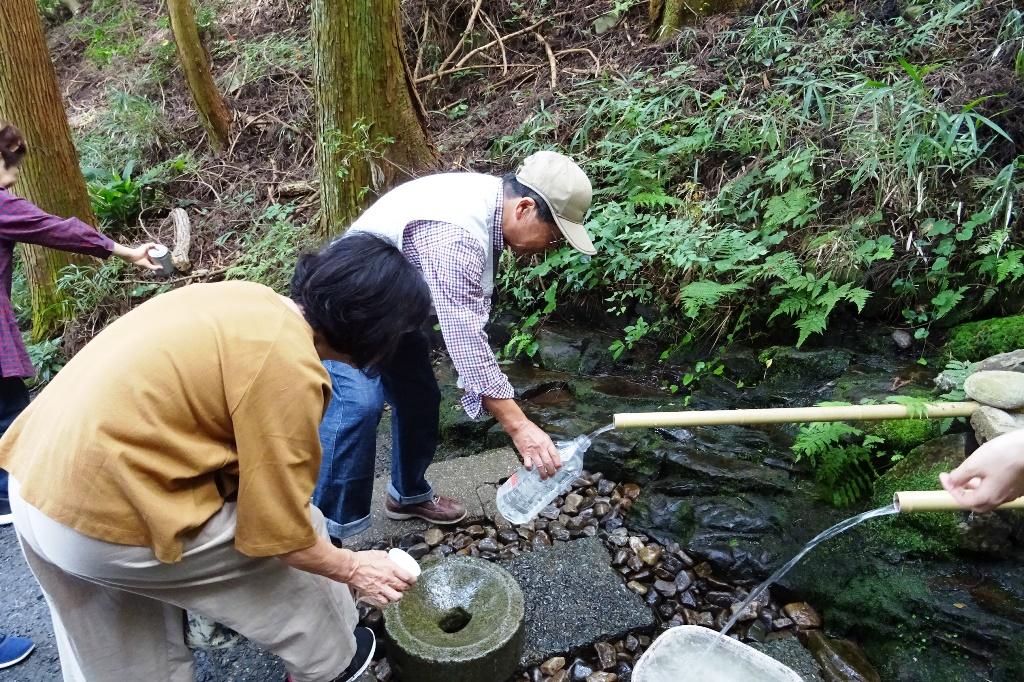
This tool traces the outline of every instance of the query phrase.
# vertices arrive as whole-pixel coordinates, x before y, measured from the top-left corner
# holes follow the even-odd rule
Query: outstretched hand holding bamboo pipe
[[[940,481],[947,492],[963,507],[978,512],[988,511],[1024,495],[1024,429],[1005,434],[986,442],[952,472],[940,474]]]

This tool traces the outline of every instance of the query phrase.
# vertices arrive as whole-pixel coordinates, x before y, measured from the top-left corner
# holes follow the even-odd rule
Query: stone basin
[[[524,639],[524,599],[520,588],[509,573],[494,563],[470,557],[452,557],[425,564],[417,584],[405,594],[402,600],[385,608],[385,629],[389,642],[389,657],[397,678],[403,682],[493,682],[510,678],[519,663]]]

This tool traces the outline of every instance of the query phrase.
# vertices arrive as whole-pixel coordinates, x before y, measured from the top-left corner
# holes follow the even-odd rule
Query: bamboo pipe
[[[915,418],[923,411],[926,418],[935,419],[971,416],[978,407],[978,403],[968,401],[930,403],[920,406],[910,406],[899,404],[828,406],[788,408],[632,413],[614,414],[613,422],[616,429],[631,428],[707,426],[714,425],[746,425],[755,424],[891,420]]]
[[[944,490],[935,491],[903,491],[895,493],[893,500],[898,511],[902,513],[908,513],[930,511],[966,511],[966,509],[955,500],[951,494]],[[1001,505],[996,509],[1024,509],[1024,497],[1020,497]]]

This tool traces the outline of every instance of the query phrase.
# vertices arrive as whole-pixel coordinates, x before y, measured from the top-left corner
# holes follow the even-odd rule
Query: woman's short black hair
[[[301,306],[308,322],[335,351],[349,355],[358,368],[373,371],[390,358],[403,335],[421,327],[428,316],[431,304],[429,290],[421,274],[392,243],[381,237],[363,232],[354,232],[339,239],[318,252],[306,254],[299,258],[291,284],[291,298]]]
[[[540,220],[551,225],[557,225],[550,208],[546,200],[535,191],[518,181],[514,172],[509,172],[503,176],[503,181],[504,193],[506,197],[525,198],[530,198],[535,202]]]
[[[11,169],[18,165],[27,152],[27,146],[21,132],[12,124],[0,120],[0,159],[7,168]]]

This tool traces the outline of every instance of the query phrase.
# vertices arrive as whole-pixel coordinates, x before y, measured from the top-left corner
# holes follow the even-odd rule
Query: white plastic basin
[[[796,672],[772,658],[730,637],[723,637],[713,630],[699,626],[685,625],[669,629],[657,638],[635,666],[632,679],[637,682],[803,682]]]

